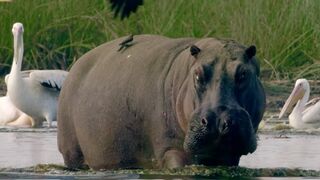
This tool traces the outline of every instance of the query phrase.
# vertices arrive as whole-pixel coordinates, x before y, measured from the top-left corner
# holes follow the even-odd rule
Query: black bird
[[[119,13],[120,15],[121,20],[122,20],[129,17],[131,13],[133,13],[137,11],[138,7],[139,6],[143,4],[143,0],[110,0],[111,6],[112,11],[114,11],[114,17],[117,17]]]
[[[119,44],[120,48],[117,50],[120,51],[125,48],[129,47],[133,45],[133,34],[129,36],[123,41]]]

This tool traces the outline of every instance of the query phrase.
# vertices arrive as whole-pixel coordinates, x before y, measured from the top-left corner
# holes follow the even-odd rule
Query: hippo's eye
[[[244,70],[239,71],[236,76],[236,83],[239,88],[241,88],[245,87],[246,84],[249,78],[249,76],[250,72],[246,70],[242,69]]]
[[[247,75],[246,71],[245,71],[241,72],[241,73],[238,78],[238,82],[239,80],[240,82],[245,80],[246,79],[246,75]]]
[[[195,74],[195,79],[196,83],[200,85],[203,84],[204,84],[204,79],[203,75],[199,74]]]
[[[205,91],[210,80],[212,75],[212,67],[209,65],[204,65],[197,67],[194,71],[194,84],[195,88],[199,93],[203,93]]]
[[[194,81],[195,81],[194,83],[195,87],[198,91],[203,92],[205,89],[205,84],[206,84],[204,69],[201,67],[197,67],[199,68],[195,69],[194,74]]]

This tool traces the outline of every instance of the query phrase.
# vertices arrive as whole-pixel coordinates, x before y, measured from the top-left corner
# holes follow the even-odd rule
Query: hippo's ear
[[[245,50],[245,53],[248,59],[250,59],[255,56],[256,52],[256,47],[253,45],[250,46],[250,47]]]
[[[253,45],[250,46],[250,47],[245,50],[245,55],[247,59],[248,60],[249,60],[255,56],[256,52],[256,47]],[[254,65],[256,69],[255,68],[257,76],[259,77],[260,75],[260,65],[258,61],[256,60],[251,60],[251,61]]]
[[[195,57],[195,59],[200,52],[202,50],[196,46],[197,45],[193,45],[190,47],[190,51],[191,55]]]

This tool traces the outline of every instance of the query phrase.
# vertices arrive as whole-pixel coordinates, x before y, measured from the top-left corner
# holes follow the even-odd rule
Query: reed
[[[254,1],[248,0],[173,0],[145,0],[145,4],[139,8],[137,13],[122,21],[114,19],[107,0],[27,0],[16,0],[10,3],[0,3],[0,75],[9,72],[12,59],[12,39],[11,28],[13,23],[18,21],[23,23],[25,27],[25,58],[24,69],[30,69],[34,68],[41,69],[53,68],[67,69],[84,53],[104,42],[115,38],[133,33],[138,35],[143,33],[164,35],[171,37],[217,37],[234,39],[246,45],[256,44],[258,51],[258,56],[261,60],[262,74],[266,79],[291,79],[303,77],[317,79],[320,72],[320,0],[258,0]]]

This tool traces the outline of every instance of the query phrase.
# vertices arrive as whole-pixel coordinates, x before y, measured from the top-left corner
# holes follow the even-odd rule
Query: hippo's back
[[[144,146],[148,143],[147,135],[149,130],[149,123],[144,120],[150,119],[158,104],[162,89],[163,84],[174,59],[194,41],[193,39],[170,39],[162,36],[146,35],[135,36],[131,45],[119,51],[119,45],[125,38],[121,38],[102,45],[92,50],[80,58],[71,69],[65,82],[59,98],[58,123],[58,138],[59,150],[63,154],[66,164],[69,165],[66,159],[70,159],[75,156],[83,157],[91,157],[85,159],[92,167],[127,167],[127,164],[140,164],[143,159],[136,159],[137,155],[138,149]],[[123,163],[120,157],[129,157]],[[81,164],[80,159],[79,162],[69,161],[75,164]],[[109,159],[107,166],[105,159]],[[79,152],[75,152],[74,149],[79,149]]]

